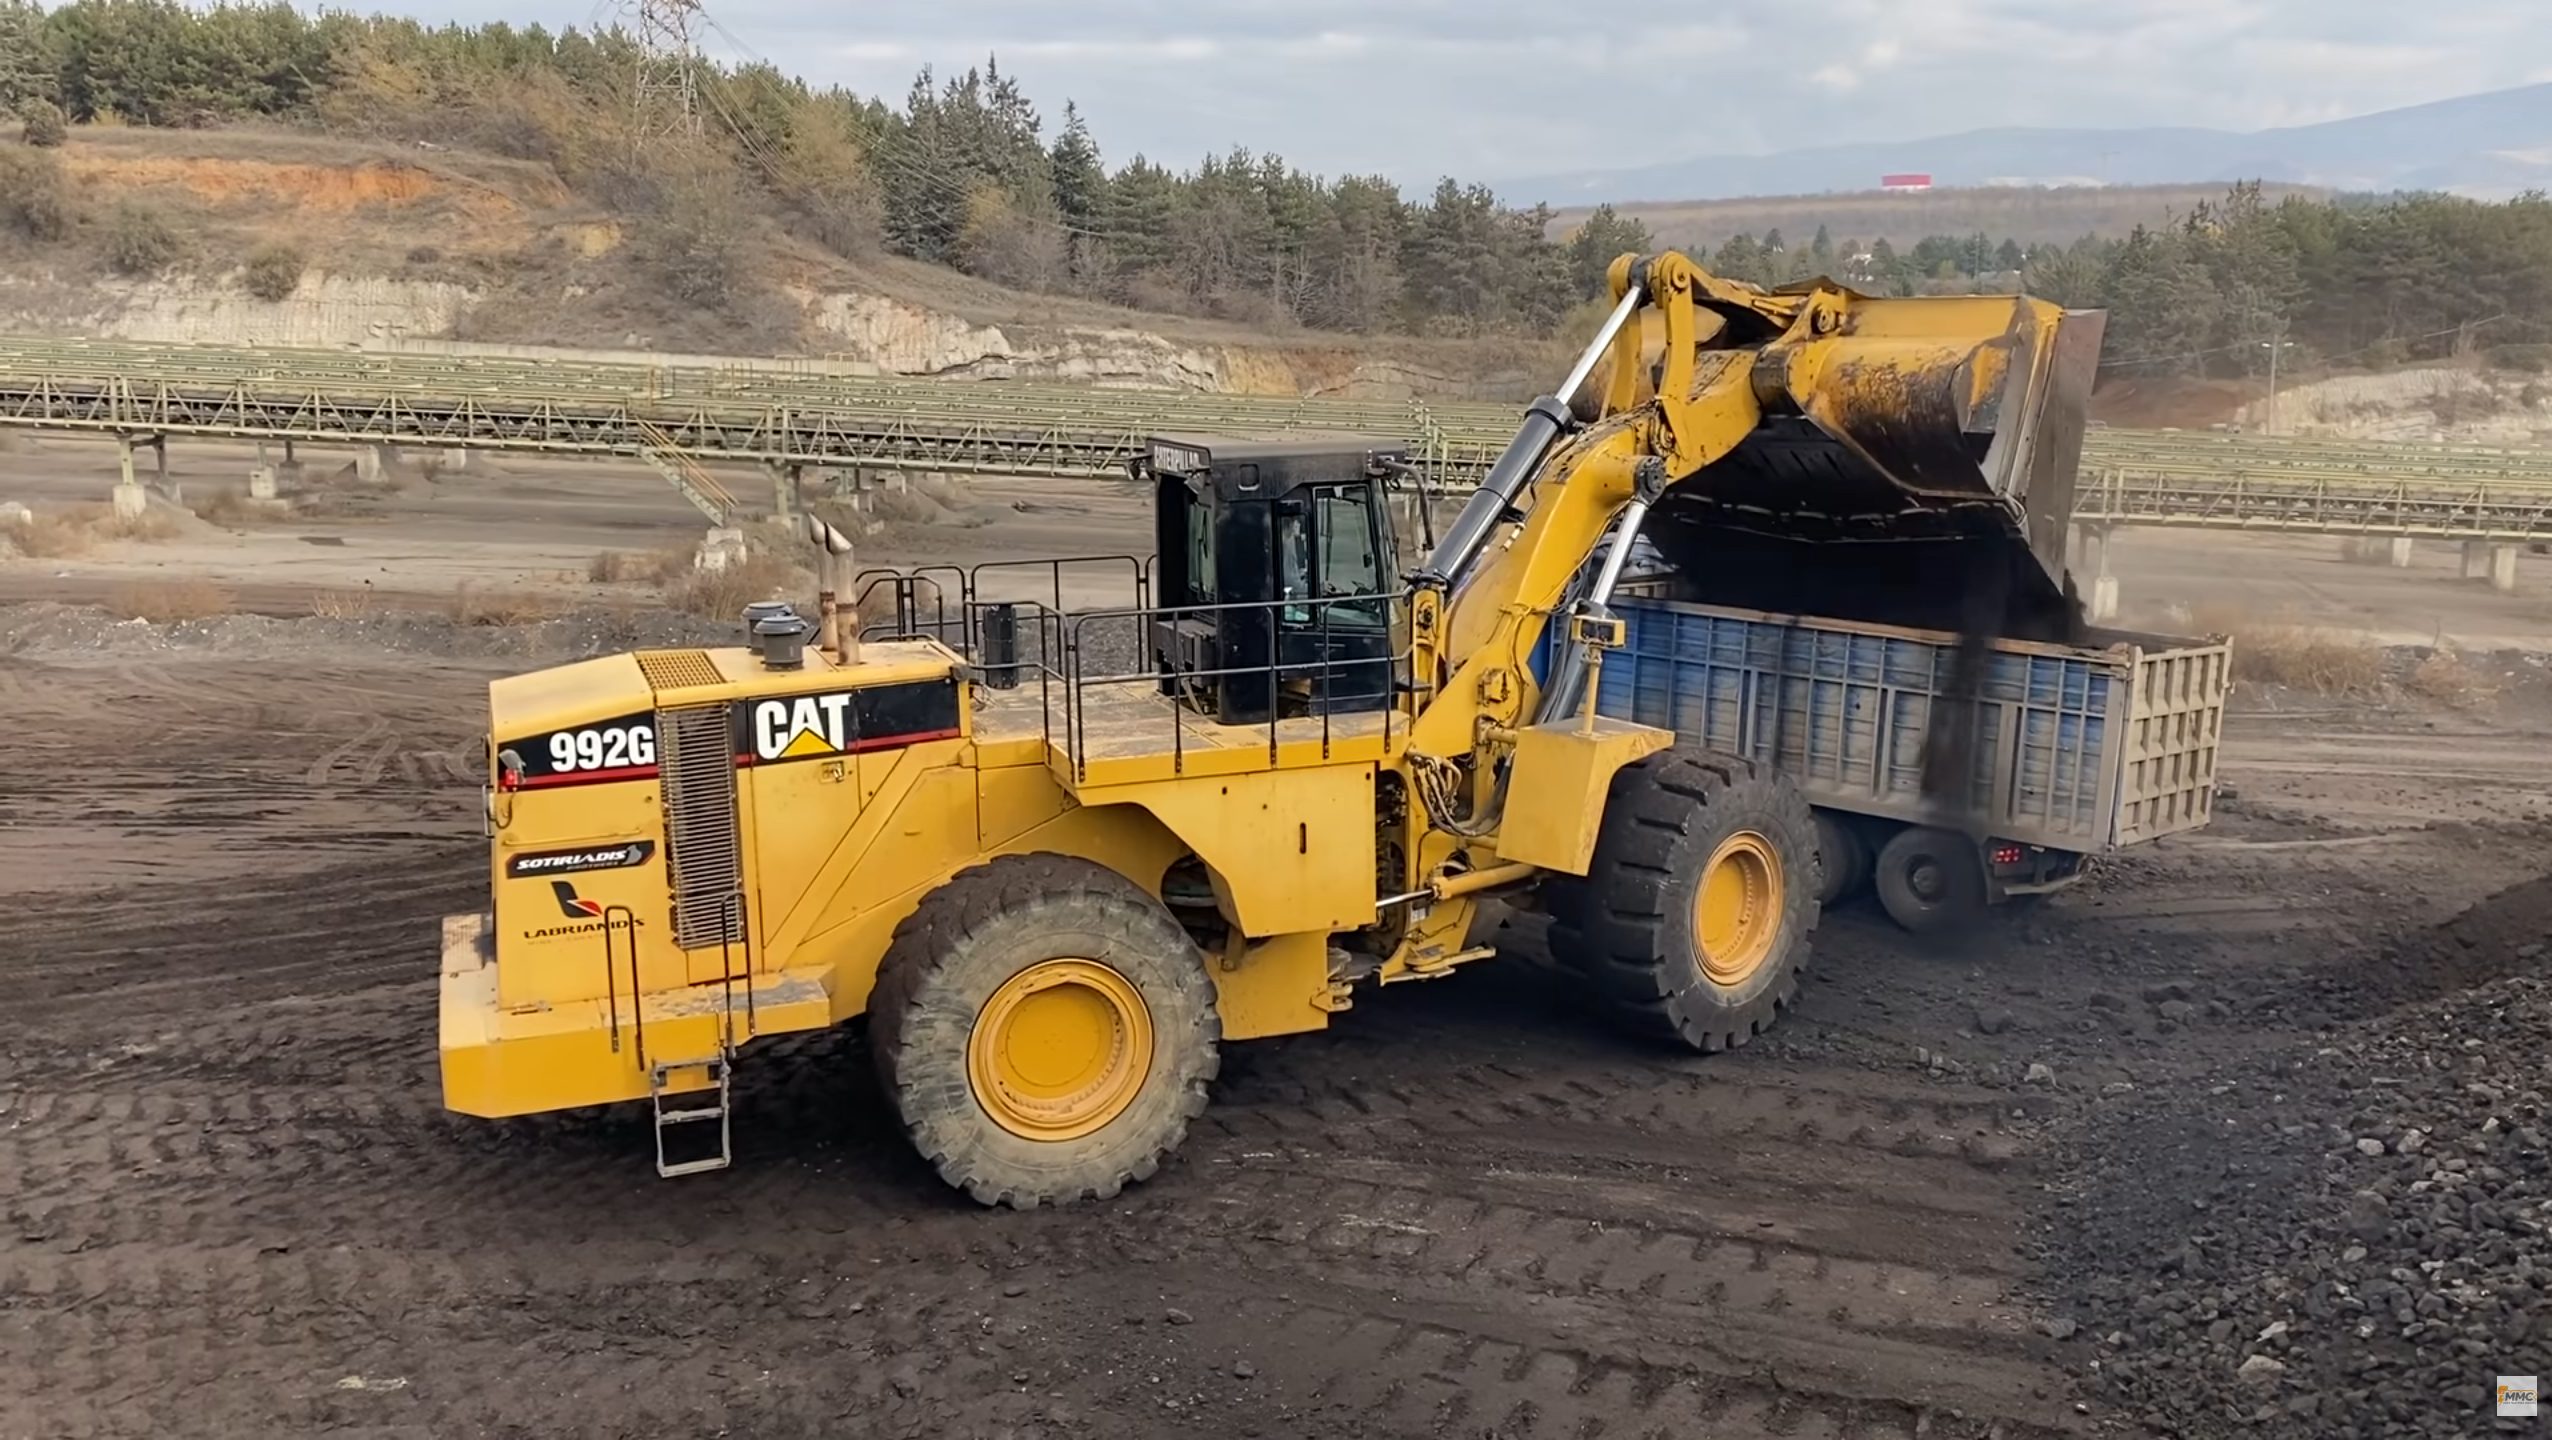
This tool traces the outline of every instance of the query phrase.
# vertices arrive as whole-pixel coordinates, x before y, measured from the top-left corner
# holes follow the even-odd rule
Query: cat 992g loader
[[[1157,559],[1133,568],[1149,592],[1121,610],[968,604],[954,633],[869,637],[826,596],[824,636],[781,607],[758,607],[746,646],[618,654],[499,680],[491,686],[489,912],[445,921],[439,1050],[447,1106],[487,1117],[648,1100],[667,1174],[726,1163],[730,1070],[763,1037],[864,1021],[885,1094],[938,1173],[983,1203],[1028,1207],[1108,1194],[1152,1174],[1205,1104],[1224,1042],[1322,1029],[1367,985],[1437,978],[1490,954],[1474,933],[1483,900],[1549,909],[1555,953],[1636,1032],[1708,1052],[1746,1043],[1793,999],[1818,915],[1817,838],[1807,804],[1779,776],[1594,711],[1592,681],[1623,629],[1606,605],[1642,538],[1671,565],[1710,567],[1713,534],[1777,535],[1874,557],[1935,556],[1885,573],[1988,595],[2009,614],[2063,609],[2062,534],[2101,320],[2019,296],[1871,299],[1824,280],[1763,292],[1668,253],[1615,262],[1610,317],[1554,395],[1541,399],[1422,563],[1397,574],[1388,496],[1415,472],[1390,445],[1159,439],[1132,466],[1157,494]]]

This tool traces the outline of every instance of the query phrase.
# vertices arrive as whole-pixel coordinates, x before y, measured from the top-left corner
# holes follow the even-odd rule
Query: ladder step
[[[727,1062],[719,1059],[704,1060],[673,1062],[656,1062],[651,1069],[655,1089],[666,1089],[674,1076],[683,1072],[697,1070],[702,1072],[711,1084],[723,1076]]]
[[[688,1060],[658,1061],[650,1066],[650,1089],[654,1124],[657,1171],[661,1177],[673,1178],[729,1168],[732,1159],[730,1115],[732,1056],[724,1054]],[[719,1122],[715,1153],[695,1159],[676,1161],[667,1156],[665,1134],[674,1126],[710,1121]],[[674,1075],[697,1071],[709,1085],[675,1090],[670,1083]],[[707,1103],[682,1104],[683,1099],[709,1099],[698,1092],[714,1087],[714,1099]]]

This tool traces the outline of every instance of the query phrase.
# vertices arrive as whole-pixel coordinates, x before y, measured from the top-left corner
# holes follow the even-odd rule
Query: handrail
[[[620,1049],[620,1026],[617,1008],[618,991],[612,939],[615,914],[627,917],[631,951],[633,1010],[640,1002],[635,969],[636,953],[636,932],[634,911],[625,906],[613,905],[605,908],[601,915],[602,929],[603,968],[605,972],[607,1012],[611,1051],[616,1054]]]
[[[633,426],[646,442],[648,448],[677,468],[688,483],[698,489],[723,511],[732,514],[737,504],[736,499],[668,433],[654,422],[643,416],[631,416]]]
[[[1036,657],[1020,656],[1018,663],[1038,671],[1047,743],[1052,744],[1053,705],[1050,685],[1061,685],[1066,755],[1075,783],[1088,779],[1088,692],[1099,686],[1160,683],[1165,679],[1206,680],[1248,675],[1266,677],[1272,693],[1267,727],[1270,765],[1281,756],[1281,723],[1290,717],[1283,710],[1280,688],[1290,678],[1318,676],[1326,692],[1342,670],[1371,668],[1382,673],[1382,742],[1387,750],[1395,733],[1404,675],[1413,679],[1414,647],[1405,646],[1378,656],[1341,661],[1328,653],[1333,613],[1338,607],[1382,603],[1387,634],[1391,617],[1408,600],[1408,590],[1388,590],[1327,597],[1299,597],[1189,605],[1117,607],[1068,613],[1052,611],[1034,601],[994,602],[1033,608],[1039,639]],[[1089,674],[1084,667],[1084,633],[1094,624],[1127,623],[1146,633],[1149,622],[1163,618],[1258,610],[1269,613],[1272,637],[1286,610],[1310,609],[1321,615],[1322,655],[1310,660],[1282,661],[1273,642],[1265,664],[1178,671],[1167,677],[1157,668],[1117,673]],[[1175,700],[1165,708],[1171,722],[1173,773],[1184,773],[1188,706]],[[1325,698],[1318,708],[1323,759],[1332,753],[1337,704]]]

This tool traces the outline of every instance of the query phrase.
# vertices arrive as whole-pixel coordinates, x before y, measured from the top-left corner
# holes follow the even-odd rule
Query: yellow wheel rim
[[[980,1009],[968,1046],[969,1079],[978,1104],[1005,1130],[1031,1140],[1066,1141],[1095,1132],[1122,1114],[1140,1090],[1153,1060],[1153,1035],[1148,1009],[1133,984],[1105,964],[1083,959],[1055,959],[1034,964],[1002,984]]]
[[[1694,903],[1694,934],[1703,973],[1716,985],[1739,985],[1757,972],[1773,953],[1783,916],[1785,879],[1779,858],[1767,839],[1754,831],[1741,831],[1722,841],[1705,864]]]

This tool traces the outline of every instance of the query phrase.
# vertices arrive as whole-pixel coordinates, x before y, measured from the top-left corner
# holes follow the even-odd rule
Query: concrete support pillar
[[[137,479],[134,454],[134,443],[131,439],[119,437],[119,478],[113,489],[112,502],[114,512],[120,519],[138,519],[148,508],[148,495]]]
[[[287,438],[282,441],[282,460],[274,469],[278,485],[284,487],[298,487],[303,479],[302,465],[296,456],[293,439]],[[261,450],[261,464],[264,457]]]
[[[2087,619],[2097,624],[2115,619],[2119,608],[2119,583],[2110,570],[2111,527],[2099,524],[2081,524],[2074,527],[2075,547],[2081,560],[2075,571],[2088,577],[2088,584],[2077,584],[2084,601]]]
[[[378,445],[367,445],[358,450],[355,462],[355,474],[358,482],[368,484],[379,484],[384,476],[387,459],[386,447]]]
[[[2088,575],[2104,576],[2109,574],[2109,526],[2097,524],[2079,524],[2074,527],[2075,549],[2079,560],[2074,568]]]
[[[717,573],[742,562],[746,554],[745,532],[741,528],[713,526],[707,529],[703,541],[695,555],[695,569]]]
[[[251,500],[272,501],[279,498],[279,489],[277,473],[274,466],[261,463],[250,468],[248,479],[248,495]]]
[[[2489,580],[2493,589],[2503,593],[2512,593],[2516,590],[2518,559],[2521,548],[2514,544],[2498,544],[2491,547],[2489,559]]]
[[[2460,570],[2461,578],[2469,580],[2485,578],[2488,573],[2491,548],[2488,542],[2479,540],[2462,541]]]
[[[2395,568],[2409,568],[2412,562],[2414,541],[2410,536],[2396,536],[2389,541],[2389,564]]]
[[[802,508],[801,489],[803,466],[796,464],[766,464],[765,468],[772,480],[774,492],[774,517],[785,519],[795,516]]]
[[[465,447],[448,447],[441,451],[441,467],[447,471],[464,471],[470,468],[473,452]]]

